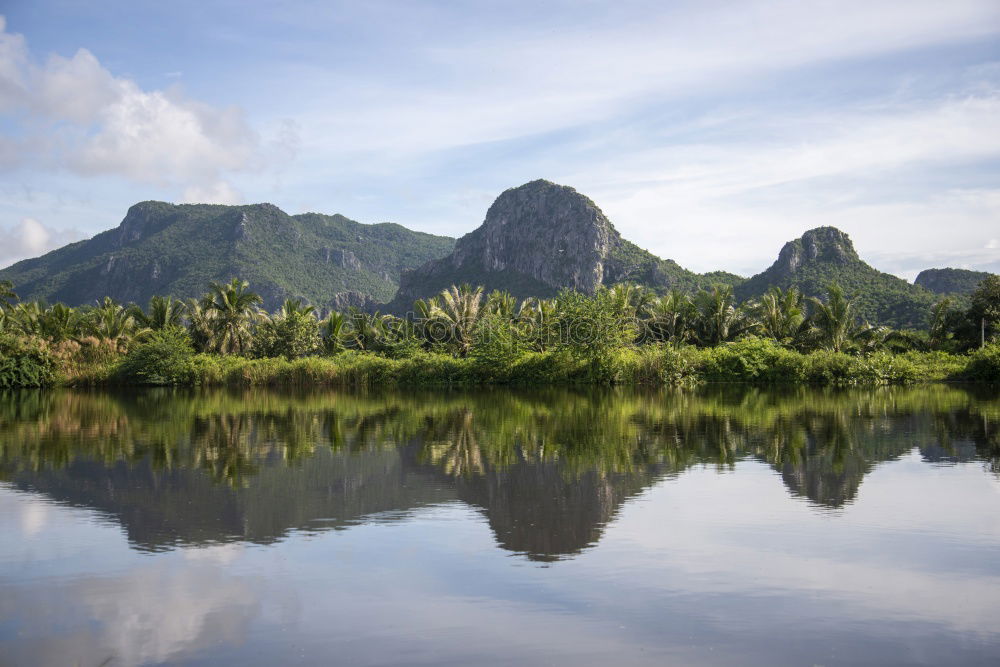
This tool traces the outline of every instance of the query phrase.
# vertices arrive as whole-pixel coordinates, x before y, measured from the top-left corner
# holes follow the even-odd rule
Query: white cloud
[[[202,186],[197,185],[186,188],[183,194],[183,203],[228,204],[238,204],[243,203],[242,195],[227,183],[222,180]]]
[[[0,16],[0,108],[13,113],[18,130],[14,136],[0,138],[0,165],[28,164],[50,169],[64,166],[81,175],[113,174],[139,183],[186,188],[202,193],[209,191],[227,201],[242,199],[230,183],[224,181],[224,174],[275,167],[275,162],[238,107],[218,109],[185,97],[179,88],[145,91],[134,81],[112,75],[87,49],[80,49],[70,58],[52,54],[42,65],[32,61],[24,37],[8,33]],[[294,158],[295,136],[288,135],[293,129],[284,128],[284,143],[294,148],[281,156],[284,163]]]
[[[564,179],[594,198],[628,239],[698,271],[722,268],[748,274],[763,270],[776,256],[782,244],[810,228],[830,224],[850,233],[863,257],[893,258],[889,265],[880,268],[911,278],[923,267],[904,266],[906,256],[915,259],[931,251],[948,250],[963,253],[984,248],[988,231],[1000,217],[1000,190],[941,187],[952,168],[1000,157],[1000,91],[989,89],[917,105],[904,104],[781,117],[782,131],[776,138],[767,128],[773,118],[753,117],[726,123],[725,134],[739,139],[698,143],[679,142],[622,150],[602,160],[581,160],[581,168],[565,173]]]
[[[525,22],[484,33],[478,27],[401,48],[414,71],[438,73],[408,81],[373,79],[363,68],[356,74],[339,72],[331,81],[329,68],[303,66],[295,70],[296,76],[328,82],[322,87],[339,96],[349,89],[352,103],[346,107],[330,99],[305,121],[316,130],[316,140],[332,139],[339,150],[417,152],[524,137],[596,122],[638,109],[652,99],[675,98],[699,91],[737,89],[774,73],[831,61],[865,57],[996,34],[1000,16],[995,2],[979,0],[897,2],[890,0],[824,2],[768,1],[737,3],[695,3],[694,7],[652,9],[643,5],[580,20]],[[401,19],[419,25],[432,20],[421,9],[404,10]]]
[[[33,218],[25,217],[17,224],[10,228],[0,227],[0,267],[6,266],[22,259],[36,256],[62,246],[79,238],[79,234],[74,230],[57,230],[50,228]]]

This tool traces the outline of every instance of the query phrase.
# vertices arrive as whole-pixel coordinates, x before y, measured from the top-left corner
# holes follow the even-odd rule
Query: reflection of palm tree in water
[[[215,481],[225,481],[234,487],[245,486],[249,477],[256,473],[257,467],[254,462],[252,450],[253,418],[245,413],[212,415],[204,419],[196,419],[192,431],[192,443],[195,465],[209,472]]]
[[[473,424],[473,412],[466,407],[449,413],[444,429],[443,438],[428,435],[418,458],[420,462],[428,462],[441,468],[450,476],[459,477],[484,474],[484,457]]]

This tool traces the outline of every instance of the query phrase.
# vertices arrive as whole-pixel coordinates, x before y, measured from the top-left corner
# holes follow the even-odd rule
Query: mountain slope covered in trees
[[[951,294],[968,295],[972,293],[981,282],[993,274],[988,272],[949,268],[935,269],[923,270],[916,278],[915,284],[937,294]]]
[[[775,262],[766,270],[736,286],[736,295],[741,300],[760,297],[774,286],[784,289],[795,287],[808,296],[824,296],[830,283],[835,283],[857,299],[856,314],[872,323],[884,324],[898,328],[925,327],[931,307],[938,297],[927,290],[895,276],[878,271],[860,258],[847,234],[833,227],[820,227],[808,231],[801,237],[785,244]]]
[[[205,205],[179,205],[150,201],[133,205],[118,227],[0,271],[0,280],[11,280],[22,299],[65,303],[70,305],[91,304],[107,295],[123,302],[145,303],[152,295],[170,295],[181,298],[202,296],[210,281],[225,281],[235,276],[248,280],[264,298],[265,306],[272,309],[287,297],[302,298],[316,305],[343,305],[343,301],[387,301],[395,293],[401,272],[446,254],[453,246],[453,239],[412,231],[392,223],[365,225],[339,215],[304,214],[291,216],[271,204],[239,206]]]
[[[210,281],[227,281],[235,275],[249,282],[271,312],[286,298],[300,298],[322,309],[344,310],[351,305],[402,313],[411,309],[415,300],[430,297],[453,285],[468,283],[490,290],[507,290],[517,297],[552,297],[564,288],[593,294],[599,287],[632,282],[662,293],[676,289],[689,294],[721,284],[732,286],[739,301],[759,298],[773,287],[796,287],[807,296],[822,297],[833,282],[857,298],[857,315],[870,322],[901,328],[924,328],[933,303],[945,292],[963,299],[987,273],[948,269],[923,271],[915,285],[874,268],[860,258],[847,235],[831,226],[814,229],[785,244],[773,266],[749,279],[725,272],[695,273],[668,259],[662,259],[623,238],[593,200],[567,186],[538,179],[501,193],[490,207],[481,226],[457,240],[420,233],[389,223],[365,225],[339,215],[305,214],[290,216],[271,204],[240,206],[190,205],[144,202],[134,205],[117,228],[0,271],[0,281],[11,280],[21,299],[89,305],[108,295],[121,302],[145,303],[154,294],[185,298],[203,295]]]

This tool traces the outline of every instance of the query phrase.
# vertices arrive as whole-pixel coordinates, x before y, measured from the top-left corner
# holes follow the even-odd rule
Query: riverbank
[[[331,356],[249,359],[244,357],[188,353],[142,345],[127,354],[86,363],[60,366],[57,358],[25,355],[0,366],[1,386],[105,386],[144,385],[221,386],[384,386],[609,384],[678,385],[711,382],[740,382],[762,384],[804,384],[822,386],[877,385],[959,381],[970,382],[1000,382],[1000,346],[994,345],[965,356],[939,352],[876,353],[864,356],[824,351],[800,353],[761,339],[751,339],[705,348],[652,345],[619,348],[597,358],[576,357],[563,351],[521,352],[505,358],[472,356],[463,358],[443,353],[419,351],[399,359],[370,352],[346,351]]]

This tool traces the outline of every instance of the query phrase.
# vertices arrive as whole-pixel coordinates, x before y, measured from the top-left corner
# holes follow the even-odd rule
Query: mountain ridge
[[[741,300],[759,297],[773,287],[788,289],[794,287],[806,295],[822,297],[831,283],[837,283],[849,294],[856,294],[856,315],[875,323],[886,324],[899,328],[925,326],[931,306],[937,299],[932,293],[899,277],[879,271],[861,259],[848,235],[835,227],[826,226],[808,230],[800,237],[784,244],[775,262],[769,267],[736,287],[736,297]]]
[[[902,328],[925,326],[930,308],[942,293],[877,270],[861,259],[848,235],[835,227],[817,227],[784,244],[772,266],[749,278],[722,271],[699,274],[653,254],[623,237],[594,201],[571,187],[539,179],[505,190],[491,204],[480,226],[458,239],[417,232],[395,223],[362,224],[339,214],[304,213],[291,216],[270,203],[233,206],[145,201],[131,206],[119,226],[0,271],[0,280],[11,280],[24,300],[63,301],[70,305],[89,304],[105,296],[142,303],[155,293],[180,297],[200,296],[211,282],[238,276],[249,281],[271,311],[286,297],[301,298],[319,307],[342,310],[350,306],[399,313],[409,311],[415,299],[431,297],[453,284],[469,283],[512,292],[517,297],[549,297],[566,288],[591,293],[601,287],[629,281],[663,292],[674,288],[690,293],[722,284],[732,286],[738,301],[758,298],[773,287],[797,288],[807,296],[823,297],[833,281],[857,297],[856,314],[870,321]],[[972,281],[989,273],[935,268],[921,273],[917,283],[948,286],[963,299]]]
[[[920,272],[914,282],[928,290],[937,294],[951,294],[968,295],[972,293],[981,282],[992,274],[990,272],[951,268],[930,268]]]
[[[271,310],[287,297],[302,298],[318,306],[332,305],[352,291],[385,302],[395,293],[401,271],[448,252],[455,240],[410,230],[394,223],[362,224],[339,214],[304,213],[292,216],[270,203],[235,206],[144,201],[131,206],[119,226],[35,258],[21,261],[0,271],[0,278],[14,281],[22,298],[64,302],[71,306],[90,303],[105,296],[142,303],[155,294],[169,294],[178,297],[197,297],[205,292],[210,281],[224,281],[236,276],[249,280]]]

